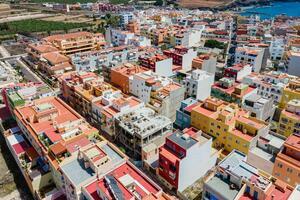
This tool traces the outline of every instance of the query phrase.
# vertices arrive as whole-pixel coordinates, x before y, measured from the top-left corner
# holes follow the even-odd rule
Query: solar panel
[[[105,180],[109,187],[109,188],[113,195],[116,200],[125,200],[122,192],[118,185],[116,180],[115,177],[111,176],[112,175],[107,175],[106,177],[105,175]]]

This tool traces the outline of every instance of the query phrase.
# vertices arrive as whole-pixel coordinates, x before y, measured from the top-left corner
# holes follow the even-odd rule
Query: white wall
[[[165,76],[168,77],[173,75],[173,73],[172,69],[173,63],[172,58],[170,58],[156,62],[155,67],[155,73],[156,73],[161,76]]]
[[[249,65],[245,65],[242,70],[240,70],[237,74],[236,80],[237,78],[237,80],[241,80],[246,76],[251,74],[252,72],[252,67]]]
[[[183,71],[187,71],[191,70],[192,66],[192,61],[196,56],[197,58],[197,52],[191,49],[190,48],[186,54],[182,56],[182,67]]]
[[[208,142],[200,144],[200,143],[197,144],[193,146],[189,149],[187,151],[187,156],[182,160],[181,161],[179,165],[178,186],[178,191],[181,192],[191,185],[196,181],[207,173],[207,171],[211,169],[215,165],[217,158],[217,154],[216,154],[211,157],[211,153],[212,149],[211,148],[212,142],[210,139]]]
[[[300,56],[291,56],[290,59],[288,66],[287,73],[290,75],[300,76]]]
[[[264,171],[270,174],[272,174],[273,170],[274,163],[271,162],[271,161],[263,159],[264,158],[260,157],[252,152],[250,150],[247,157],[247,162],[255,167]]]
[[[207,71],[205,72],[213,73],[211,74],[215,75],[217,62],[217,58],[216,57],[212,57],[207,60],[204,60],[202,66],[202,70]]]

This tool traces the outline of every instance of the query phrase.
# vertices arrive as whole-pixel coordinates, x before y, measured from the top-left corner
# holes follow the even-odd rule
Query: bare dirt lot
[[[191,8],[202,8],[200,7],[207,8],[212,8],[220,6],[225,5],[233,1],[234,0],[180,0],[179,3],[182,7]]]

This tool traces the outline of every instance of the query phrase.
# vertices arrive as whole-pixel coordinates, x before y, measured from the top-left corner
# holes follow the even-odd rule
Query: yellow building
[[[283,110],[282,110],[279,121],[277,131],[280,134],[286,136],[284,137],[288,137],[294,133],[299,134],[300,134],[300,98],[296,99],[294,99],[288,102],[285,109]]]
[[[247,154],[250,147],[255,146],[257,138],[268,131],[269,127],[266,123],[257,119],[250,117],[248,112],[239,108],[237,104],[229,103],[213,98],[208,98],[204,103],[197,106],[192,110],[191,115],[191,125],[196,128],[199,129],[215,138],[214,141],[214,146],[218,148],[223,148],[229,152],[235,149]]]
[[[300,99],[300,78],[299,78],[295,80],[291,80],[288,85],[289,86],[286,86],[283,92],[283,93],[280,104],[279,105],[280,108],[285,108],[287,103],[291,100],[296,99]]]

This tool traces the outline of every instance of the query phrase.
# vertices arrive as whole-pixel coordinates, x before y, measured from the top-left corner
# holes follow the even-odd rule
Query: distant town
[[[134,0],[11,0],[0,3],[0,199],[7,200],[211,200],[300,200],[300,2],[295,1],[213,0],[146,0],[142,1]]]

